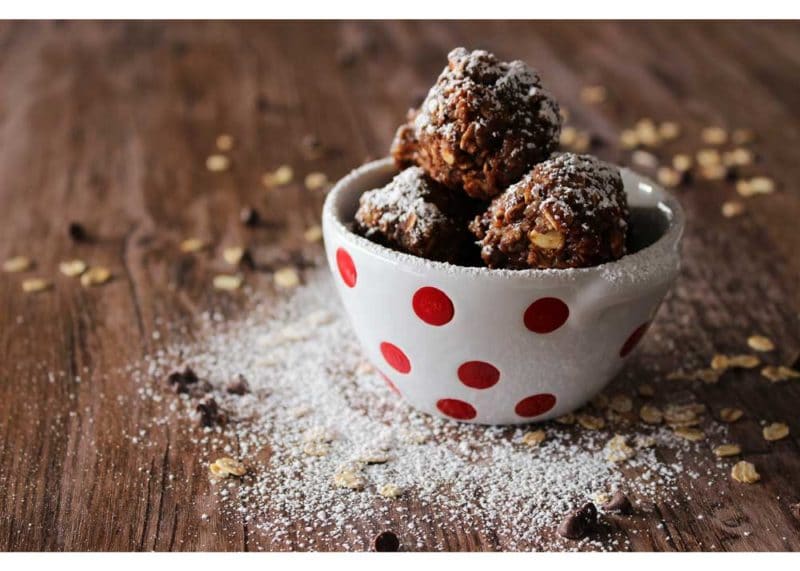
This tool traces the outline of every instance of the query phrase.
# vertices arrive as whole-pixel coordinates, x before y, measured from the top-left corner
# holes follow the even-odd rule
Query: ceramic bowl
[[[633,252],[614,262],[588,268],[557,270],[505,270],[455,266],[394,251],[358,236],[349,229],[362,192],[386,184],[397,172],[390,158],[363,165],[338,182],[327,197],[322,215],[326,253],[339,295],[365,353],[393,390],[418,410],[456,420],[484,424],[515,424],[542,421],[574,411],[598,393],[619,371],[646,331],[679,270],[679,245],[685,217],[677,201],[659,186],[625,168],[621,171],[632,214]]]

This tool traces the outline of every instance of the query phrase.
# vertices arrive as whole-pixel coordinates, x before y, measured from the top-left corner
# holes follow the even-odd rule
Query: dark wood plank
[[[218,246],[251,239],[274,265],[299,252],[311,258],[320,253],[303,245],[301,232],[318,218],[322,197],[295,187],[266,196],[258,187],[261,173],[282,163],[339,176],[369,157],[384,156],[396,125],[441,70],[447,51],[457,45],[489,48],[505,58],[521,58],[534,65],[572,115],[572,124],[592,130],[607,142],[597,153],[623,163],[629,158],[612,144],[620,130],[642,116],[677,120],[694,136],[703,125],[748,126],[758,133],[759,170],[776,178],[781,192],[748,201],[748,213],[736,219],[721,218],[718,206],[733,193],[730,185],[700,184],[680,194],[689,217],[684,268],[647,341],[617,383],[622,390],[646,379],[656,382],[678,366],[703,366],[714,352],[739,352],[748,334],[763,331],[779,344],[775,359],[788,364],[800,358],[800,233],[796,228],[800,207],[799,121],[800,27],[795,23],[334,22],[330,23],[40,23],[2,22],[0,32],[0,259],[20,252],[35,257],[40,273],[52,275],[59,260],[75,255],[110,266],[116,279],[103,288],[87,290],[61,279],[47,295],[23,296],[16,276],[0,275],[0,550],[197,550],[286,549],[219,512],[189,432],[171,424],[147,435],[148,446],[129,446],[145,419],[157,416],[166,404],[140,400],[121,367],[163,345],[192,337],[191,324],[200,312],[213,308],[235,317],[242,304],[210,292],[205,279],[212,256],[191,260],[175,254],[177,242],[189,235],[204,236]],[[753,375],[733,374],[717,385],[669,388],[694,391],[713,411],[730,404],[747,409],[749,417],[731,429],[765,477],[757,487],[681,478],[681,492],[692,500],[662,506],[612,532],[639,550],[799,550],[800,525],[788,507],[799,500],[798,383],[771,386]],[[424,531],[424,548],[503,550],[510,542],[488,527],[454,535],[433,526]],[[238,140],[232,170],[210,174],[202,166],[219,132],[231,132]],[[272,225],[253,234],[241,229],[237,212],[245,204],[259,205]],[[793,436],[771,445],[761,441],[758,419],[789,420]],[[609,101],[597,107],[581,104],[579,88],[595,81],[609,88]],[[70,219],[83,221],[97,238],[90,244],[71,244],[64,228]],[[330,152],[310,162],[302,158],[301,139],[314,133]],[[374,521],[355,522],[354,546],[374,532]],[[304,536],[300,527],[290,531],[296,545]],[[334,541],[318,548],[341,549]],[[256,287],[269,277],[255,275]]]

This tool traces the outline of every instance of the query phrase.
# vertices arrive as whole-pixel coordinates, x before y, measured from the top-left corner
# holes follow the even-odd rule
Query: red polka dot
[[[382,342],[380,345],[380,349],[383,356],[387,363],[394,369],[403,374],[409,373],[411,369],[411,365],[409,360],[405,353],[400,348],[393,344],[386,342]]]
[[[646,322],[633,331],[620,350],[619,355],[623,358],[630,354],[642,339],[650,325],[650,322]]]
[[[564,302],[557,298],[551,297],[545,297],[537,300],[528,307],[524,314],[524,323],[526,328],[536,333],[543,334],[549,333],[561,327],[567,320],[569,316],[569,308]]]
[[[357,272],[352,258],[347,251],[342,248],[338,248],[336,254],[336,261],[338,269],[343,281],[348,287],[352,288],[355,286],[357,279]]]
[[[473,406],[466,402],[456,399],[440,399],[436,404],[437,409],[445,415],[458,420],[469,420],[475,418],[477,412]]]
[[[542,393],[525,398],[518,402],[515,408],[515,412],[520,416],[525,417],[534,417],[546,413],[554,407],[556,402],[556,397],[548,393]]]
[[[458,376],[462,383],[469,387],[477,389],[485,389],[493,386],[499,381],[500,371],[495,367],[489,363],[481,361],[470,361],[462,364],[458,369]]]
[[[452,302],[448,296],[442,291],[436,288],[427,286],[419,289],[415,292],[412,301],[412,306],[414,311],[419,318],[426,323],[435,326],[441,326],[451,321],[454,315],[454,307]]]
[[[383,373],[379,371],[380,376],[382,377],[389,389],[390,390],[394,393],[399,396],[401,396],[401,393],[395,384]]]

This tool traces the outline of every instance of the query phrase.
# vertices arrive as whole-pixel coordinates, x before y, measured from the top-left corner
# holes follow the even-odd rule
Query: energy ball
[[[482,259],[489,268],[570,268],[591,266],[618,259],[624,255],[629,219],[629,211],[620,173],[616,168],[592,156],[565,153],[537,165],[530,173],[493,200],[488,209],[472,221],[470,228],[480,241]]]
[[[368,239],[396,250],[429,259],[454,263],[464,263],[469,257],[469,250],[475,251],[474,240],[468,230],[469,219],[477,212],[472,201],[451,191],[428,177],[420,167],[409,167],[401,172],[386,186],[363,193],[355,217],[354,230]]]
[[[557,148],[561,126],[558,104],[542,86],[538,74],[521,61],[501,62],[493,54],[480,50],[470,52],[463,48],[456,48],[448,54],[448,65],[443,71],[418,110],[411,110],[407,123],[398,129],[392,147],[392,155],[400,168],[412,165],[422,166],[431,178],[453,190],[461,190],[471,197],[487,201],[521,178],[536,163],[547,158]]]

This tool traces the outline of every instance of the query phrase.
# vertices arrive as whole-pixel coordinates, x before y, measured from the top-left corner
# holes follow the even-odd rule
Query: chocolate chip
[[[632,513],[633,507],[630,501],[625,494],[620,491],[616,491],[609,501],[602,505],[604,511],[610,512],[614,512],[626,515]]]
[[[240,219],[242,223],[246,226],[251,227],[257,226],[260,222],[261,218],[257,210],[251,207],[247,206],[241,209],[240,214]]]
[[[373,550],[377,552],[397,552],[399,549],[400,543],[396,534],[390,531],[384,531],[373,537],[372,546]]]
[[[190,367],[186,366],[183,371],[175,371],[169,374],[167,378],[167,382],[174,391],[176,393],[189,393],[189,386],[198,382],[198,378],[195,372]]]
[[[305,158],[308,160],[312,160],[320,157],[323,153],[323,147],[321,142],[314,134],[307,134],[301,141],[301,148]]]
[[[212,386],[207,380],[201,380],[189,386],[187,393],[194,398],[201,398],[212,390]]]
[[[88,234],[84,226],[77,222],[70,222],[68,226],[68,234],[71,239],[76,242],[83,242],[88,240],[89,238]]]
[[[226,391],[231,394],[242,396],[250,391],[249,385],[246,379],[243,375],[239,374],[236,378],[230,381],[226,386]]]
[[[800,502],[790,505],[790,509],[792,514],[796,519],[800,520]]]
[[[196,409],[200,414],[200,424],[204,427],[211,427],[217,425],[223,425],[226,421],[226,416],[220,409],[217,403],[213,397],[207,396],[197,405]]]
[[[271,105],[269,100],[266,95],[260,94],[256,99],[255,105],[258,112],[264,113],[270,110]]]
[[[589,502],[579,509],[566,516],[559,525],[556,532],[563,537],[570,539],[581,539],[596,526],[597,516],[597,512],[593,503]]]

